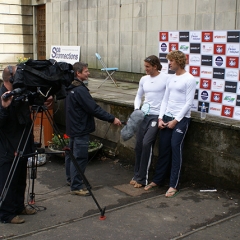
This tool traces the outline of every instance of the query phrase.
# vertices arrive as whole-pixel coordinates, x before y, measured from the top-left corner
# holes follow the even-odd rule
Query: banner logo
[[[238,31],[228,31],[227,34],[227,42],[232,42],[239,43],[240,36],[239,38],[240,35],[240,32]]]
[[[227,56],[226,63],[227,67],[234,68],[238,68],[239,62],[239,58],[237,57],[231,57]]]
[[[167,50],[167,44],[166,43],[162,43],[161,46],[161,50],[164,52],[168,51]]]
[[[224,79],[225,71],[225,69],[219,68],[213,68],[213,78],[222,79]]]
[[[159,37],[160,41],[168,41],[168,32],[160,32],[160,33]]]
[[[213,32],[202,32],[202,41],[205,42],[213,42]]]
[[[200,49],[201,51],[200,47],[200,43],[190,43],[190,53],[196,53],[200,54]]]
[[[217,92],[212,92],[211,97],[211,101],[213,102],[222,103],[222,99],[223,93]]]
[[[227,92],[236,93],[237,87],[237,82],[235,82],[225,81],[225,92]]]
[[[218,66],[222,66],[223,64],[223,58],[220,56],[218,56],[215,60],[215,64]]]

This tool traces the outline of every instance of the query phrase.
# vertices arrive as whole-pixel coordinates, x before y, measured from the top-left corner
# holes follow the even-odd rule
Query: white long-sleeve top
[[[165,114],[169,116],[175,117],[176,120],[180,122],[183,117],[191,118],[191,108],[194,98],[196,86],[196,81],[193,76],[188,72],[183,73],[185,74],[180,75],[172,74],[174,75],[170,76],[167,82],[166,89],[161,106],[159,114],[159,118],[163,119],[162,118],[164,114]]]
[[[167,77],[168,79],[169,75],[161,72],[157,75],[158,76],[152,77],[149,75],[144,76],[140,79],[139,83],[139,87],[136,95],[134,103],[134,107],[135,109],[139,109],[141,105],[143,96],[145,97],[144,102],[144,103],[148,103],[150,105],[150,109],[148,113],[149,114],[154,115],[158,115],[166,87]]]

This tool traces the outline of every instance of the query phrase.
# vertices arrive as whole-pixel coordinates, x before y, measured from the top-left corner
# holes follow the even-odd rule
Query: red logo
[[[238,68],[239,64],[239,58],[237,57],[231,57],[227,56],[226,61],[226,67],[234,68]]]
[[[193,76],[198,77],[200,76],[200,67],[196,66],[190,66],[190,72]]]
[[[219,55],[225,55],[226,53],[226,45],[224,44],[214,44],[214,54]]]
[[[211,97],[211,102],[222,103],[222,99],[223,93],[217,92],[212,92]]]
[[[178,43],[169,43],[169,51],[179,50],[178,49]]]
[[[232,118],[233,117],[234,107],[222,105],[224,106],[222,106],[222,110],[221,114],[222,116]]]
[[[168,32],[161,32],[160,31],[159,36],[160,41],[168,41]]]
[[[200,79],[200,88],[205,89],[206,89],[210,90],[211,88],[211,80],[209,79],[202,79],[204,78]]]
[[[213,32],[202,32],[202,42],[213,42]]]

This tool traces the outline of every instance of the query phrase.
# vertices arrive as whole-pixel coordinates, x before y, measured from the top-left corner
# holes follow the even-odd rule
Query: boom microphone
[[[141,110],[137,110],[133,111],[128,120],[126,124],[121,131],[121,136],[124,141],[126,141],[133,137],[137,130],[139,126],[142,122],[144,118],[145,115],[143,111]]]
[[[24,89],[25,91],[25,88],[17,88],[12,91],[3,95],[2,98],[4,101],[5,101],[11,97],[12,96],[19,94],[21,94]]]

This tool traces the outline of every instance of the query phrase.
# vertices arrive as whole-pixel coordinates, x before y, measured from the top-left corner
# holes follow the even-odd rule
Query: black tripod
[[[79,166],[70,148],[66,146],[65,140],[61,137],[60,131],[53,119],[53,118],[48,110],[45,106],[36,106],[36,110],[34,107],[35,112],[33,120],[33,123],[35,120],[38,112],[39,113],[40,111],[41,115],[41,125],[42,127],[43,113],[44,113],[47,118],[53,129],[54,133],[56,133],[64,151],[68,153],[72,162],[73,162],[74,166],[77,170],[83,180],[84,183],[87,189],[92,197],[98,208],[101,214],[100,218],[101,220],[105,219],[105,215],[104,217],[106,207],[105,207],[102,209],[94,196],[91,190],[92,188],[89,182]],[[40,128],[40,134],[42,131],[41,130]],[[41,137],[40,140],[41,142]]]
[[[14,175],[18,164],[20,159],[24,157],[24,158],[31,157],[35,158],[38,153],[36,152],[24,155],[23,154],[25,150],[29,139],[32,131],[33,125],[34,124],[32,121],[32,123],[28,133],[27,130],[27,126],[25,126],[25,127],[22,134],[15,153],[14,159],[9,172],[0,197],[0,209],[6,197]],[[26,140],[24,143],[24,136],[26,136]],[[22,145],[22,150],[21,148]]]
[[[41,118],[40,137],[40,141],[39,146],[41,146],[42,130],[43,113],[44,113],[53,129],[53,130],[57,135],[60,142],[64,151],[68,153],[72,162],[83,180],[84,183],[87,189],[92,197],[98,208],[101,214],[100,219],[100,220],[104,220],[106,218],[104,214],[105,214],[106,206],[102,209],[93,194],[91,190],[92,188],[89,182],[81,169],[78,164],[70,148],[66,146],[65,140],[61,137],[59,128],[57,126],[55,122],[54,124],[53,118],[47,108],[43,105],[36,105],[32,106],[33,119],[31,127],[27,136],[27,138],[26,142],[25,142],[22,150],[19,149],[19,146],[21,146],[23,139],[23,135],[25,134],[26,128],[25,128],[19,143],[17,153],[14,159],[12,166],[0,197],[0,208],[6,196],[8,189],[10,185],[19,160],[22,156],[23,158],[23,153],[26,147],[26,144],[28,140],[33,129],[34,123],[37,117],[37,113],[41,113]],[[36,152],[34,153],[26,155],[29,157],[33,156],[32,165],[33,163],[31,177],[33,180],[32,192],[30,195],[31,200],[30,203],[35,201],[34,200],[35,194],[33,193],[34,185],[34,180],[36,172],[36,161],[34,161],[36,155],[40,153]]]

